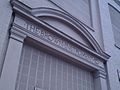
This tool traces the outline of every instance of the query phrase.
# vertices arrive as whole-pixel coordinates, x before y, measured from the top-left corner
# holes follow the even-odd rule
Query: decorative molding
[[[23,43],[25,38],[26,38],[26,35],[20,32],[14,28],[12,26],[10,38],[12,38],[18,41]]]
[[[15,27],[20,28],[20,29],[25,31],[26,32],[31,34],[49,43],[55,46],[56,47],[60,48],[65,51],[74,55],[75,56],[80,57],[78,58],[82,58],[88,62],[93,64],[97,66],[99,66],[103,68],[104,68],[103,62],[97,57],[94,57],[96,56],[90,54],[90,53],[85,51],[85,50],[80,47],[79,47],[73,43],[72,43],[64,38],[63,36],[62,39],[59,35],[55,34],[53,34],[53,33],[46,30],[28,21],[24,21],[24,19],[21,23],[23,24],[20,24],[20,21],[18,26],[18,19],[17,22],[14,22],[13,27]]]
[[[13,6],[13,9],[17,16],[18,15],[22,18],[20,18],[14,22],[13,27],[16,27],[21,29],[19,30],[25,31],[25,32],[35,36],[36,37],[45,41],[55,46],[56,47],[58,47],[67,52],[72,54],[73,55],[77,57],[82,58],[86,61],[95,65],[99,67],[104,68],[104,64],[102,63],[106,62],[109,57],[109,55],[108,55],[103,51],[102,50],[98,44],[92,36],[86,29],[84,26],[77,21],[72,18],[73,17],[68,16],[70,20],[74,21],[74,23],[70,21],[68,22],[71,22],[75,28],[85,36],[90,42],[96,50],[97,51],[93,51],[89,49],[75,43],[65,37],[61,37],[61,38],[58,36],[62,36],[58,34],[58,30],[57,32],[54,27],[52,27],[46,23],[38,19],[38,17],[37,17],[32,14],[32,9],[31,11],[30,7],[28,11],[28,7],[27,7],[15,0],[16,1],[12,2]],[[47,28],[48,30],[48,31],[44,29],[43,31],[43,27]],[[58,14],[60,14],[59,12],[58,10]],[[65,20],[67,20],[66,17]],[[32,23],[33,22],[35,23]],[[83,30],[80,30],[81,29]],[[51,33],[52,32],[54,33]]]
[[[96,71],[94,77],[96,78],[100,78],[98,77],[105,79],[106,79],[107,75],[106,71],[100,70],[98,71]]]
[[[86,27],[86,26],[83,25],[81,21],[80,23],[76,18],[72,16],[68,13],[59,11],[60,10],[57,10],[49,8],[50,9],[46,8],[38,8],[40,9],[36,8],[38,9],[33,9],[32,7],[32,9],[29,7],[18,1],[14,0],[11,2],[13,6],[13,10],[17,13],[20,13],[18,14],[24,16],[22,14],[24,13],[25,15],[25,13],[33,16],[38,18],[39,17],[34,14],[37,13],[41,13],[41,16],[43,12],[43,15],[45,11],[47,14],[47,15],[51,14],[57,16],[58,17],[62,17],[62,20],[64,20],[68,22],[75,28],[77,29],[75,30],[77,30],[85,36],[90,43],[95,49],[98,53],[106,57],[109,56],[105,53],[104,53],[96,41],[88,31]],[[79,30],[82,29],[84,30]]]
[[[81,23],[78,21],[73,17],[66,13],[62,12],[61,11],[50,8],[41,8],[39,9],[32,9],[31,13],[37,17],[39,18],[44,16],[45,17],[50,17],[57,18],[64,21],[68,23],[72,26],[76,28],[78,31],[79,32],[83,34],[95,49],[99,54],[103,55],[103,57],[109,58],[110,56],[104,52],[96,41],[91,35],[88,31],[86,26],[85,26]],[[81,29],[83,30],[78,30]]]
[[[87,27],[83,25],[82,22],[79,21],[74,17],[67,13],[59,11],[60,10],[54,10],[57,14],[58,15],[62,15],[62,16],[66,21],[68,19],[70,23],[71,21],[71,26],[72,24],[74,28],[75,28],[87,38],[91,44],[95,49],[98,54],[98,57],[100,55],[101,56],[105,59],[103,60],[107,60],[110,56],[103,51],[97,42],[93,37],[88,31],[86,28]],[[26,18],[30,19],[31,17],[31,20],[29,21],[33,21],[33,18],[32,19],[31,16],[34,17],[35,20],[38,22],[44,23],[42,22],[36,18],[37,19],[35,19],[36,15],[35,17],[33,14],[34,9],[29,7],[30,6],[27,6],[19,1],[14,0],[12,1],[11,2],[12,6],[13,4],[13,9],[15,13],[17,13],[22,16]],[[40,8],[39,8],[37,12],[40,12],[38,11],[42,9]],[[52,13],[51,10],[50,13]],[[67,17],[69,18],[64,18],[66,17]],[[78,30],[81,29],[83,30]],[[64,14],[64,17],[63,16]]]

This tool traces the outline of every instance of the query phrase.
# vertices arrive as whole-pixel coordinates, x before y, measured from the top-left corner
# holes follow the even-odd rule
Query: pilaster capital
[[[107,75],[105,71],[101,70],[97,70],[99,71],[96,71],[94,76],[96,77],[94,78],[102,78],[106,79],[106,75]]]
[[[23,43],[25,38],[27,37],[27,35],[19,31],[14,28],[12,28],[10,32],[10,38],[11,38]]]

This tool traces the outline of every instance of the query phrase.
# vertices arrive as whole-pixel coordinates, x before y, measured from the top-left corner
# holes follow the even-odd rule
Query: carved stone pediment
[[[68,13],[66,13],[52,2],[56,2],[56,0],[35,0],[33,4],[32,5],[33,0],[28,0],[30,1],[24,0],[19,0],[19,1],[28,6],[32,9],[31,10],[30,12],[39,19],[40,19],[47,23],[55,28],[59,31],[63,33],[72,38],[78,42],[79,42],[84,45],[93,50],[95,50],[95,49],[92,45],[82,33],[78,31],[76,27],[72,24],[69,17],[66,16],[68,15],[64,15]],[[80,31],[82,31],[82,28],[80,28]]]
[[[94,68],[98,67],[99,68],[104,68],[104,61],[105,63],[108,57],[109,59],[109,56],[105,53],[102,50],[98,44],[92,36],[87,30],[86,27],[79,22],[73,17],[65,13],[58,10],[46,8],[38,9],[32,9],[30,8],[18,1],[14,1],[12,2],[14,13],[15,11],[15,18],[13,24],[11,33],[17,31],[26,34],[28,38],[29,37],[32,38],[37,41],[44,44],[53,49],[55,49],[65,54],[66,55],[79,61],[94,67]]]
[[[17,0],[13,0],[12,3],[13,5],[14,3],[14,7],[17,7],[26,12],[27,12],[36,17],[39,19],[43,20],[45,22],[54,27],[59,31],[65,34],[74,39],[78,42],[82,44],[88,48],[94,50],[98,52],[102,52],[98,44],[97,46],[97,42],[93,42],[96,41],[92,37],[88,31],[88,27],[84,26],[84,24],[76,18],[62,9],[53,2],[54,1],[48,0],[21,0],[15,1]],[[35,3],[32,3],[33,2]],[[99,47],[99,50],[98,48]]]

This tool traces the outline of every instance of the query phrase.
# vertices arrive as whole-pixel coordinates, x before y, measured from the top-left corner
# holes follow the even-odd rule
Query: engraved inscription
[[[59,37],[58,36],[51,33],[46,30],[40,29],[41,28],[28,22],[26,22],[26,29],[30,32],[37,36],[38,37],[47,41],[52,44],[53,44],[62,49],[70,53],[71,53],[76,56],[84,59],[96,65],[101,66],[103,67],[103,63],[100,61],[99,60],[99,59],[94,57],[88,53],[82,50],[66,40],[63,39]]]

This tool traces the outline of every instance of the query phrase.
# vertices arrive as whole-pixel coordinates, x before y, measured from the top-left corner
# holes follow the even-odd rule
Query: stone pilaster
[[[19,65],[20,58],[23,45],[24,40],[26,37],[27,36],[19,32],[16,32],[18,31],[12,29],[11,32],[9,43],[6,55],[5,61],[4,63],[2,72],[0,82],[0,90],[15,90],[15,84],[16,86],[15,82],[16,84],[17,73]]]

